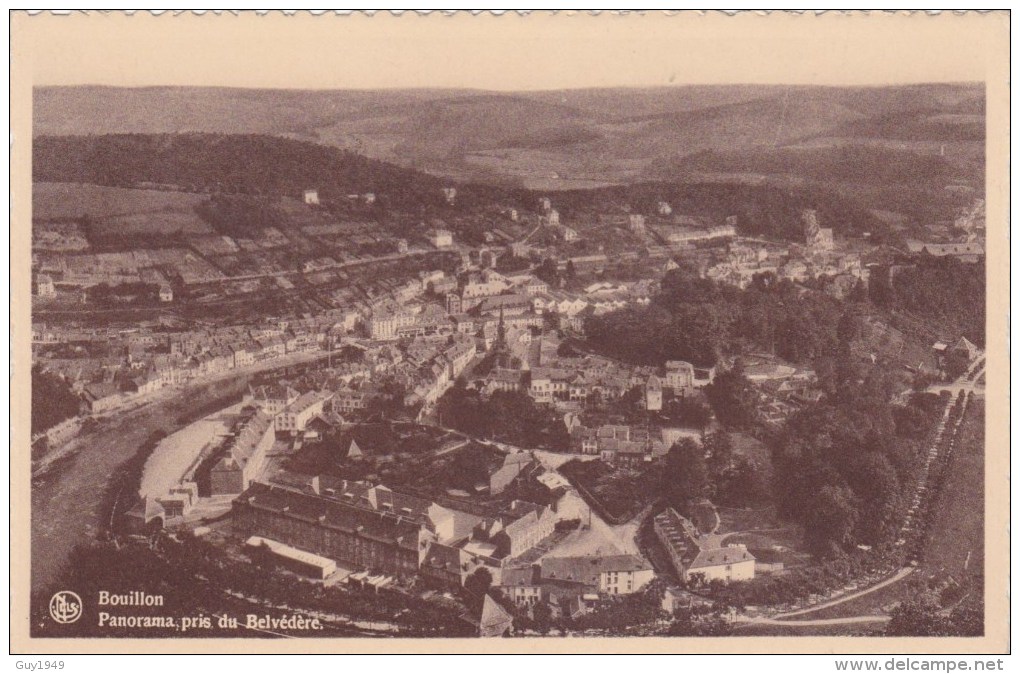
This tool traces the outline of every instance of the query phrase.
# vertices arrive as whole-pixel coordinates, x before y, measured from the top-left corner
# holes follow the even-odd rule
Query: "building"
[[[701,536],[692,522],[669,507],[654,517],[653,526],[656,535],[669,555],[672,565],[678,576],[685,581],[699,580],[706,582],[717,580],[727,582],[753,579],[755,574],[755,558],[749,553],[744,545],[732,545],[720,547],[713,542],[717,539],[707,536]]]
[[[209,491],[210,495],[238,494],[246,490],[260,474],[265,464],[266,454],[275,441],[272,418],[261,410],[250,409],[234,426],[230,435],[224,438],[222,443],[213,455],[222,454],[221,458],[210,469],[208,477]]]
[[[56,293],[55,286],[52,278],[46,274],[39,274],[37,277],[37,281],[36,285],[37,289],[37,295],[41,297],[53,297]]]
[[[290,405],[300,397],[299,392],[291,387],[283,385],[263,385],[261,386],[249,386],[249,394],[252,402],[269,415],[274,416]]]
[[[233,528],[244,539],[254,536],[268,538],[336,561],[344,565],[400,576],[410,576],[417,573],[420,560],[429,543],[422,535],[421,525],[410,510],[405,516],[391,504],[390,509],[376,508],[368,501],[361,505],[351,492],[351,502],[312,493],[302,492],[256,482],[234,500],[232,506]]]
[[[647,411],[661,411],[663,404],[663,397],[661,380],[656,375],[650,375],[646,382],[644,391],[645,395],[645,406]]]
[[[277,433],[289,433],[294,434],[303,433],[306,429],[308,422],[323,412],[324,405],[332,396],[332,392],[312,391],[302,395],[276,414],[274,418],[274,428]]]
[[[489,483],[490,494],[500,494],[521,475],[526,473],[535,464],[529,452],[521,452],[513,454],[509,454],[505,457],[504,464],[494,473],[490,476]]]
[[[541,578],[545,581],[569,581],[593,588],[604,594],[630,594],[638,591],[654,578],[654,568],[643,559],[634,555],[614,555],[610,556],[547,557],[541,560]]]
[[[437,248],[445,248],[453,245],[453,237],[451,231],[444,229],[434,229],[428,231],[426,236],[430,243]]]
[[[640,214],[631,214],[629,217],[629,229],[636,234],[644,234],[646,230],[644,216]]]
[[[694,368],[692,364],[684,361],[667,361],[665,367],[665,386],[673,391],[674,395],[683,395],[693,390],[694,386]]]
[[[262,554],[266,555],[278,566],[298,574],[323,580],[333,574],[337,569],[336,561],[271,540],[257,536],[252,536],[245,542],[251,556]]]
[[[831,229],[820,228],[817,217],[817,211],[810,209],[805,209],[801,214],[804,230],[805,242],[808,247],[817,250],[830,250],[834,247],[833,230]]]
[[[174,294],[171,286],[167,284],[164,284],[159,286],[159,298],[161,302],[172,302],[174,298]]]
[[[113,382],[99,382],[86,385],[83,390],[82,397],[88,410],[93,414],[99,414],[107,411],[117,406],[123,399],[118,386]]]
[[[320,205],[319,196],[317,190],[310,189],[303,192],[303,199],[305,204],[310,205]]]
[[[506,597],[517,606],[523,608],[534,607],[541,599],[541,590],[539,569],[535,566],[530,566],[523,568],[507,568],[502,570],[499,587]]]

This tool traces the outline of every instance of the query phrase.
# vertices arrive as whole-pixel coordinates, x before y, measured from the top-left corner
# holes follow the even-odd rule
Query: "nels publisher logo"
[[[52,618],[58,623],[67,624],[75,622],[81,617],[83,606],[81,598],[75,593],[70,591],[59,591],[52,596],[49,605],[49,611]]]

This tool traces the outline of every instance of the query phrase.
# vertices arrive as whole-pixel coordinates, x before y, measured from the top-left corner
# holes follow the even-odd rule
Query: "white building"
[[[443,229],[435,229],[429,231],[426,236],[433,245],[438,248],[442,248],[452,246],[453,242],[453,237],[450,231]]]
[[[49,275],[43,274],[39,274],[37,278],[37,294],[41,297],[51,297],[56,295],[54,281]]]
[[[309,421],[323,411],[324,404],[333,394],[326,392],[312,391],[302,395],[274,417],[274,429],[278,432],[300,433],[304,431]]]
[[[317,190],[309,190],[305,190],[303,194],[304,203],[308,205],[320,205],[319,196]]]

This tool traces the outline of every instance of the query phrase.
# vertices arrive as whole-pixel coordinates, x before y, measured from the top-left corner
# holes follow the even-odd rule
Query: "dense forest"
[[[745,290],[699,277],[693,269],[683,267],[667,273],[662,282],[662,291],[647,307],[633,307],[590,318],[584,327],[591,347],[609,356],[640,364],[660,365],[667,360],[684,360],[705,366],[715,364],[723,355],[738,354],[749,348],[771,351],[792,362],[807,362],[821,355],[833,353],[844,308],[837,300],[822,293],[805,290],[786,280],[776,281],[774,277],[762,277]]]
[[[985,344],[986,296],[986,274],[984,262],[964,263],[948,256],[939,258],[926,255],[916,256],[914,264],[881,269],[872,274],[869,289],[871,300],[880,308],[905,312],[939,323],[949,334],[962,334],[980,347]]]
[[[462,184],[336,148],[274,136],[192,133],[184,134],[126,134],[95,136],[39,136],[33,143],[33,180],[37,182],[72,182],[131,188],[142,184],[171,186],[186,191],[225,195],[284,196],[299,198],[305,189],[318,189],[321,200],[334,200],[352,194],[376,193],[378,210],[388,208],[417,215],[441,216],[498,206],[535,208],[539,194],[521,189],[480,184]],[[848,236],[869,232],[875,242],[890,236],[885,225],[866,210],[831,192],[814,189],[793,190],[744,184],[651,182],[586,190],[561,191],[551,195],[555,206],[568,221],[592,221],[600,213],[656,213],[659,201],[668,201],[676,213],[700,217],[717,224],[734,215],[742,234],[801,240],[800,212],[806,208],[817,209],[822,225]],[[440,188],[457,186],[455,205],[448,204]],[[229,216],[229,210],[211,215]]]
[[[828,393],[821,400],[792,416],[772,443],[776,480],[774,491],[780,513],[804,525],[808,546],[818,556],[834,556],[856,545],[880,545],[889,543],[896,526],[895,516],[915,478],[923,442],[941,412],[942,404],[935,394],[914,393],[906,405],[893,405],[892,399],[897,390],[895,375],[885,368],[861,364],[843,348],[830,367],[819,368],[820,383]]]
[[[578,219],[600,213],[622,212],[624,208],[636,213],[656,213],[660,200],[669,203],[674,213],[700,217],[721,225],[728,216],[736,216],[738,232],[749,236],[762,236],[801,241],[803,236],[800,213],[805,209],[816,209],[822,227],[830,227],[843,236],[858,236],[867,231],[875,241],[888,240],[893,235],[884,223],[869,212],[833,192],[815,188],[787,189],[766,185],[690,182],[682,172],[676,172],[672,182],[649,182],[587,190],[564,191],[556,194],[555,202],[562,215],[569,219]]]
[[[446,202],[440,188],[453,183],[424,173],[365,157],[356,153],[312,143],[271,136],[191,133],[187,134],[129,134],[63,137],[41,136],[33,140],[33,180],[37,182],[77,182],[130,188],[143,183],[174,186],[186,191],[237,194],[300,197],[305,189],[317,189],[322,199],[336,199],[351,194],[375,193],[381,205],[416,212],[423,207],[440,207]],[[520,201],[522,193],[485,186],[458,186],[457,203],[466,207],[501,200]]]

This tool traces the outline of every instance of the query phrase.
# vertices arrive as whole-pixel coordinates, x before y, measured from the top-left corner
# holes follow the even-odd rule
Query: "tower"
[[[647,411],[661,411],[663,401],[662,388],[662,384],[659,378],[653,374],[649,376],[645,386],[645,406]]]

